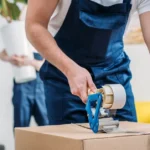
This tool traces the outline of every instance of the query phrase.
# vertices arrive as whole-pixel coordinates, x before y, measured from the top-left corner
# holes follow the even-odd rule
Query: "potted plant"
[[[10,2],[6,0],[1,0],[0,3],[0,14],[7,20],[8,24],[1,29],[2,37],[7,53],[10,56],[15,55],[22,56],[26,56],[31,58],[32,59],[33,59],[33,55],[31,51],[29,51],[29,46],[31,46],[28,41],[26,37],[25,29],[25,25],[24,21],[20,21],[19,18],[19,17],[21,14],[21,10],[19,9],[18,2],[25,3],[27,2],[24,0],[14,0],[14,2]],[[27,82],[35,79],[36,78],[36,74],[35,70],[32,66],[28,66],[20,67],[13,66],[14,77],[16,82],[19,83]]]

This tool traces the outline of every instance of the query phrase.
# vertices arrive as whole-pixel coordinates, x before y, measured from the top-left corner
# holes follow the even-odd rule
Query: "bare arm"
[[[150,12],[147,12],[140,15],[140,20],[143,33],[144,39],[149,50],[150,52]]]
[[[3,50],[0,54],[0,59],[7,62],[10,62],[10,58],[7,54],[5,50]]]
[[[44,62],[44,60],[39,60],[41,61],[37,60],[34,60],[36,59],[32,60],[30,64],[38,71],[39,71],[41,67]]]
[[[60,70],[66,75],[68,70],[74,65],[76,65],[72,60],[63,53],[57,45],[54,39],[50,33],[48,32],[47,28],[49,20],[53,13],[57,5],[59,0],[39,0],[37,3],[37,0],[29,0],[28,7],[26,23],[26,27],[27,35],[28,38],[34,46],[42,55],[45,58]]]
[[[63,52],[58,46],[56,42],[52,36],[47,29],[48,24],[51,17],[59,1],[60,0],[37,0],[29,0],[28,7],[26,22],[26,28],[27,36],[29,40],[40,53],[47,60],[61,71],[68,79],[68,80],[72,94],[79,96],[82,100],[84,103],[87,100],[88,88],[94,92],[96,88],[95,85],[92,80],[91,76],[87,70],[81,67],[72,60],[66,55]]]
[[[36,59],[31,60],[31,59],[25,56],[20,57],[22,56],[15,56],[17,55],[12,56],[8,56],[5,50],[3,50],[0,54],[0,59],[3,61],[8,62],[19,67],[24,66],[32,66],[38,71],[39,71],[44,61],[45,60],[40,60],[40,61],[38,60],[34,60]]]

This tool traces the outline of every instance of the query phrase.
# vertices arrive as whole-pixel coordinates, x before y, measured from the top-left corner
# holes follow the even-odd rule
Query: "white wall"
[[[13,126],[13,108],[12,104],[13,86],[13,75],[11,65],[7,64],[9,63],[5,63],[1,61],[0,62],[0,144],[4,144],[6,148],[6,150],[14,150],[14,143]],[[31,122],[31,126],[35,126],[36,125],[34,120],[32,117]]]
[[[135,96],[135,100],[138,101],[150,101],[150,55],[148,50],[146,46],[147,45],[141,44],[142,45],[138,44],[140,45],[129,45],[125,47],[126,51],[129,56],[131,60],[131,68],[133,76],[132,82],[133,90]]]
[[[4,63],[0,61],[0,144],[4,144],[6,146],[6,150],[12,150],[14,149],[13,136],[13,113],[11,100],[12,94],[12,73],[11,66],[8,64]]]

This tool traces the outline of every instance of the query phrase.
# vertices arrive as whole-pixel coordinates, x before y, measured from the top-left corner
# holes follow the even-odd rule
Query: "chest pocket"
[[[128,18],[129,13],[131,8],[131,4],[129,3],[122,3],[121,4],[122,0],[79,0],[79,10],[80,30],[81,28],[80,37],[80,41],[82,41],[82,45],[85,50],[86,48],[87,54],[86,52],[87,56],[88,57],[96,59],[105,60],[106,55],[107,51],[110,41],[113,30],[117,30],[116,29],[126,25]],[[107,4],[103,1],[112,2],[108,4],[112,6],[102,6]]]
[[[115,29],[121,26],[126,24],[131,7],[131,4],[129,3],[123,3],[123,1],[121,0],[81,0],[79,5],[80,19],[83,23],[90,27],[101,29]]]

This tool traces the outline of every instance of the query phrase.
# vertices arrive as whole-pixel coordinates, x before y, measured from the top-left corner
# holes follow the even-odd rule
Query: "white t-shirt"
[[[48,28],[52,35],[55,36],[59,30],[63,23],[68,11],[71,4],[72,0],[60,0],[56,9],[53,15],[50,20]],[[136,12],[137,10],[138,14],[146,13],[144,12],[150,11],[150,0],[132,0],[132,10],[131,10],[129,19],[128,24],[129,24],[131,17],[134,13],[135,12]],[[108,7],[109,3],[111,3],[116,4],[114,3],[119,3],[123,2],[123,0],[91,0],[105,5],[106,5],[106,3]],[[107,3],[105,2],[107,1]]]
[[[0,15],[0,51],[1,53],[4,49],[4,44],[3,43],[1,31],[2,27],[3,27],[8,24],[7,23],[7,22],[5,18]]]

